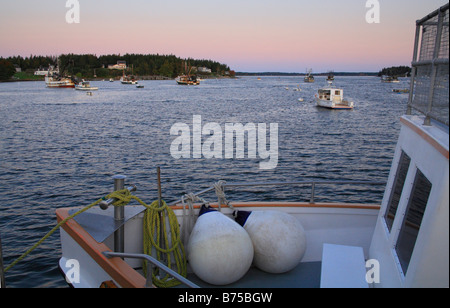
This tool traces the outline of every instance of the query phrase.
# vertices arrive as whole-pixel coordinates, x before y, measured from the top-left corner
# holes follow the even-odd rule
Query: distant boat
[[[343,99],[343,89],[337,88],[332,86],[331,82],[329,82],[329,87],[323,88],[318,90],[318,94],[316,94],[316,98],[317,106],[330,109],[353,109],[355,103],[347,101]]]
[[[134,76],[122,76],[120,80],[122,84],[135,84],[138,82],[136,81]]]
[[[200,83],[201,82],[197,80],[196,76],[184,75],[180,75],[182,76],[178,76],[176,79],[177,84],[182,85],[199,85]]]
[[[199,85],[200,83],[199,79],[195,75],[191,75],[192,67],[191,68],[189,64],[189,71],[187,65],[185,62],[185,74],[179,76],[175,79],[178,85]]]
[[[75,90],[86,91],[94,91],[98,90],[98,87],[91,87],[90,82],[88,81],[82,80],[83,81],[76,85]]]
[[[51,75],[53,76],[46,76],[45,79],[46,86],[49,88],[75,88],[75,83],[72,79],[71,77],[62,77],[56,74]]]
[[[333,73],[331,70],[328,74],[327,81],[334,81],[335,78]]]
[[[393,89],[393,92],[396,93],[408,93],[411,91],[408,89]]]
[[[111,82],[114,82],[114,79],[112,78],[111,77],[109,81]]]
[[[307,71],[307,74],[304,79],[304,82],[309,83],[314,83],[315,81],[314,76],[312,74],[312,69],[311,69]]]
[[[125,70],[123,70],[123,75],[120,80],[122,84],[137,84],[137,83],[136,79],[134,75],[125,75]]]
[[[381,78],[381,82],[386,83],[398,83],[401,81],[399,81],[397,76],[382,76]]]

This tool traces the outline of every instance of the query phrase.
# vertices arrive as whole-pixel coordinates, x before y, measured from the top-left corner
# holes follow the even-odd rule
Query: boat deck
[[[203,288],[320,288],[321,266],[321,262],[302,262],[295,268],[287,273],[279,274],[272,274],[261,271],[255,267],[251,267],[250,269],[244,277],[238,281],[232,284],[224,286],[217,286],[209,284],[201,280],[193,273],[188,274],[188,279]],[[181,289],[186,286],[180,285]]]

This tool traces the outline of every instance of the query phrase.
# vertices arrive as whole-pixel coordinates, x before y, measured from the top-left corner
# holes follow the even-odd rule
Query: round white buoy
[[[245,229],[228,217],[214,209],[203,206],[196,223],[192,231],[187,247],[188,261],[193,271],[199,278],[208,283],[215,285],[226,285],[235,282],[244,276],[249,269],[252,263],[254,251],[251,240]]]
[[[255,266],[264,271],[271,273],[283,273],[291,270],[297,266],[301,261],[306,250],[306,237],[304,229],[298,219],[291,215],[280,211],[255,211],[251,212],[245,211],[238,211],[236,217],[236,221],[246,229],[252,241],[254,249],[254,258],[253,262]]]

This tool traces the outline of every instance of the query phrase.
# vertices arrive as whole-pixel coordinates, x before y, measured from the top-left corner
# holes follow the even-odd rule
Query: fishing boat
[[[75,90],[84,91],[94,91],[98,90],[98,87],[92,87],[89,81],[82,80],[77,86],[76,84]]]
[[[314,76],[312,74],[312,69],[310,69],[309,71],[308,69],[306,76],[304,78],[304,82],[307,83],[314,83],[315,81]]]
[[[179,76],[175,79],[178,85],[198,85],[201,83],[200,82],[199,78],[195,75],[191,75],[192,69],[193,68],[185,62],[185,74]]]
[[[328,73],[327,80],[328,81],[334,81],[335,78],[334,75],[333,71],[331,71]]]
[[[129,84],[133,85],[137,84],[137,82],[134,76],[133,75],[127,76],[123,75],[125,76],[122,76],[120,80],[122,84]]]
[[[129,84],[134,85],[138,83],[135,76],[133,75],[125,75],[125,70],[123,70],[123,74],[121,78],[120,77],[120,82],[123,84]]]
[[[64,77],[58,75],[58,74],[54,74],[50,76],[45,76],[45,82],[47,87],[50,88],[75,88],[75,84],[74,80],[70,77]]]
[[[329,86],[328,87],[319,89],[315,97],[316,99],[317,106],[330,109],[354,109],[354,103],[350,101],[344,100],[343,89],[337,88],[332,86],[332,82],[328,82]]]
[[[180,75],[182,76],[178,76],[176,79],[177,84],[182,85],[199,85],[200,83],[200,81],[195,77],[197,76],[185,75]]]

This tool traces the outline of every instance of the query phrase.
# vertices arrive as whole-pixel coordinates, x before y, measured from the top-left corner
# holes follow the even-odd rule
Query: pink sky
[[[333,71],[377,71],[384,67],[396,65],[410,65],[412,55],[415,21],[446,3],[441,0],[380,0],[380,24],[368,24],[365,20],[367,9],[364,0],[319,0],[313,1],[291,0],[238,0],[218,1],[192,0],[188,2],[179,0],[161,2],[138,0],[119,1],[115,0],[98,0],[94,1],[80,0],[80,24],[68,24],[65,19],[66,12],[65,1],[52,0],[3,2],[0,14],[0,56],[57,55],[63,53],[121,54],[128,53],[149,53],[172,54],[181,57],[206,58],[225,63],[237,71],[266,71],[303,72],[308,68],[313,68],[315,72]]]

